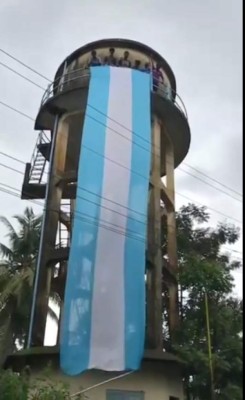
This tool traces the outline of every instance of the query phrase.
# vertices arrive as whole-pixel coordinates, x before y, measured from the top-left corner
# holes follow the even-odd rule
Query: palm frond
[[[6,235],[5,236],[9,239],[12,251],[13,251],[18,248],[20,239],[18,234],[15,230],[11,223],[9,222],[7,218],[1,216],[0,218],[0,222],[1,222],[4,224],[8,231]]]
[[[17,294],[16,289],[17,291],[17,281],[16,279],[12,279],[8,282],[7,282],[3,290],[1,291],[0,296],[0,305],[3,305],[7,303],[12,298]]]
[[[61,299],[58,293],[56,292],[51,292],[50,294],[50,298],[51,300],[54,304],[55,305],[59,307],[60,307],[61,303]]]
[[[0,243],[0,254],[4,257],[10,260],[12,257],[13,259],[13,251],[8,247],[2,243]]]
[[[30,227],[28,228],[34,229],[39,226],[42,220],[42,216],[38,215],[38,216],[34,214],[33,210],[31,207],[27,207],[24,211],[24,214],[22,215],[14,215],[14,217],[18,222],[19,223],[21,228],[26,227]]]
[[[54,310],[50,307],[48,307],[48,315],[51,319],[52,320],[58,324],[59,320],[59,319],[57,315]]]
[[[38,251],[42,217],[35,215],[32,209],[27,207],[24,211],[23,215],[16,215],[15,219],[20,227],[16,231],[6,217],[0,217],[0,220],[8,230],[7,236],[9,240],[9,244],[0,243],[0,255],[2,259],[0,259],[0,330],[5,324],[8,315],[11,319],[11,324],[12,334],[10,334],[11,341],[17,335],[20,342],[25,335],[31,298],[36,259]],[[57,322],[58,318],[54,311],[50,310],[50,317]]]
[[[26,297],[31,291],[33,280],[34,274],[32,268],[26,268],[26,270],[21,273],[9,275],[8,277],[7,274],[5,280],[6,282],[4,287],[0,293],[0,304],[6,303],[9,299],[13,299],[18,304],[16,305],[21,307],[22,299],[26,299]]]
[[[4,324],[2,321],[0,328],[0,368],[3,366],[5,361],[7,357],[11,351],[10,348],[12,348],[13,336],[12,328],[11,323],[11,317],[9,316],[5,319]]]
[[[0,263],[0,277],[1,279],[1,275],[6,273],[8,271],[8,267],[9,265],[8,261],[4,260],[1,260]]]
[[[1,215],[0,218],[0,222],[8,229],[10,234],[18,236],[16,231],[13,226],[9,221],[8,218],[5,217]]]

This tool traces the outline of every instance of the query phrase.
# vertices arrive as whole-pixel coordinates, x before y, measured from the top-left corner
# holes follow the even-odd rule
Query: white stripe
[[[96,368],[106,370],[124,370],[125,362],[125,326],[124,275],[124,259],[125,237],[127,225],[127,211],[130,182],[130,171],[125,168],[131,169],[132,133],[111,120],[111,118],[132,130],[132,73],[130,69],[124,68],[110,67],[110,80],[109,99],[105,151],[103,183],[100,216],[99,224],[108,225],[112,231],[100,226],[98,231],[92,306],[90,356],[89,368]],[[126,140],[110,129],[115,130],[130,140]],[[127,168],[120,167],[112,162],[108,158],[121,164]],[[111,199],[113,203],[109,201],[104,199]]]

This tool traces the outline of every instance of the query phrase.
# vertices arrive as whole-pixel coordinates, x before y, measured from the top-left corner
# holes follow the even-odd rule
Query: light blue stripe
[[[131,171],[137,171],[137,174],[132,172],[131,176],[128,208],[134,211],[128,211],[128,216],[133,218],[128,218],[127,229],[128,234],[132,231],[136,232],[140,239],[129,237],[126,238],[125,251],[125,356],[125,369],[130,369],[135,370],[139,368],[144,352],[145,328],[145,261],[146,239],[148,192],[150,168],[151,156],[151,121],[150,98],[150,88],[151,82],[150,75],[139,71],[132,70],[132,100],[133,114],[132,129],[133,133],[132,140],[132,152]],[[132,236],[136,237],[136,233]]]
[[[88,368],[90,349],[91,321],[91,310],[93,291],[94,269],[96,250],[98,226],[103,179],[104,159],[99,154],[104,155],[106,130],[106,118],[108,107],[110,76],[109,67],[92,67],[86,113],[83,129],[82,144],[80,154],[78,176],[78,185],[74,221],[66,284],[61,337],[61,367],[66,374],[75,375],[80,373]],[[89,148],[94,150],[93,153]]]

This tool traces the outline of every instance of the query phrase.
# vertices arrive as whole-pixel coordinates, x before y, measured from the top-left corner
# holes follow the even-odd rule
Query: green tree
[[[36,216],[31,208],[26,208],[23,215],[16,215],[14,217],[20,227],[17,231],[10,222],[4,217],[0,217],[0,220],[8,230],[7,236],[9,243],[9,247],[0,242],[0,254],[3,258],[0,261],[0,365],[8,354],[16,348],[16,344],[23,346],[25,341],[28,328],[34,274],[39,245],[42,216]],[[51,317],[55,319],[58,318],[50,308],[49,312]]]
[[[74,396],[71,397],[70,393],[69,386],[62,383],[58,381],[53,381],[48,377],[52,374],[48,367],[46,371],[45,370],[39,379],[31,378],[31,370],[27,367],[19,373],[16,373],[10,370],[0,370],[0,400],[67,400],[71,400],[72,397],[75,400],[85,400],[85,395],[81,393],[80,395]]]
[[[181,319],[178,344],[175,349],[179,355],[186,363],[185,385],[188,399],[197,400],[210,400],[210,373],[207,340],[205,299],[205,292],[208,297],[211,341],[214,378],[214,385],[215,399],[224,400],[232,399],[237,400],[242,399],[242,334],[243,306],[242,301],[234,297],[233,292],[234,285],[232,271],[241,267],[240,261],[233,261],[229,254],[223,254],[222,245],[234,244],[239,238],[239,231],[235,226],[223,223],[214,228],[208,227],[209,215],[204,207],[197,207],[191,204],[182,208],[177,215],[178,258],[180,271],[179,280],[183,297],[180,304],[181,314]]]

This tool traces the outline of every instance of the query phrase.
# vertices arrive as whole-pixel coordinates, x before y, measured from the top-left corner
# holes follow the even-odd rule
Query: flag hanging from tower
[[[144,353],[145,323],[145,262],[148,192],[151,156],[150,75],[133,69],[103,66],[90,68],[91,76],[82,136],[78,175],[76,203],[69,260],[68,264],[61,334],[61,366],[64,372],[71,376],[93,368],[109,371],[135,370],[139,368]]]

